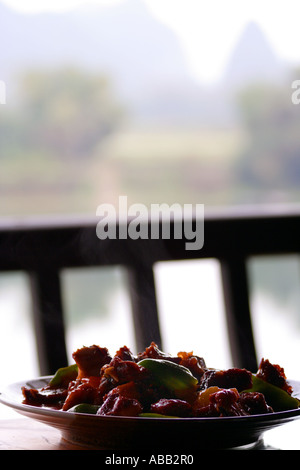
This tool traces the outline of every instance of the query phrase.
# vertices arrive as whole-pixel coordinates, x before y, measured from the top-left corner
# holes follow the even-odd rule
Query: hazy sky
[[[291,63],[300,63],[300,31],[299,22],[300,4],[299,0],[241,0],[139,0],[146,4],[153,14],[177,33],[185,49],[192,71],[196,77],[202,81],[210,81],[218,78],[227,62],[233,47],[247,22],[254,20],[261,26],[280,58]],[[63,10],[81,4],[110,4],[125,1],[123,0],[1,0],[6,4],[25,12]]]

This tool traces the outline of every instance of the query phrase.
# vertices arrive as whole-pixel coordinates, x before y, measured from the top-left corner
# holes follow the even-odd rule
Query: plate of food
[[[41,377],[8,385],[1,393],[0,402],[14,409],[21,414],[54,427],[60,431],[63,438],[71,442],[98,449],[115,450],[137,449],[142,450],[174,450],[227,449],[256,444],[267,430],[300,417],[300,382],[288,380],[282,367],[265,359],[261,360],[258,370],[254,373],[242,368],[218,369],[208,367],[203,358],[191,352],[179,352],[174,356],[162,352],[154,342],[135,356],[127,346],[123,346],[112,357],[107,348],[94,345],[80,348],[72,354],[75,363],[59,369],[53,376]]]

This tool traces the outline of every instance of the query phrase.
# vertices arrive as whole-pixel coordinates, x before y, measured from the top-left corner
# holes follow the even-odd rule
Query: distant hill
[[[217,89],[204,89],[192,79],[184,52],[178,39],[173,31],[157,20],[140,0],[128,0],[123,3],[104,7],[96,6],[87,8],[83,6],[62,14],[49,13],[28,15],[20,14],[0,3],[0,39],[1,43],[0,64],[0,79],[6,81],[8,89],[13,85],[15,78],[26,69],[57,67],[67,65],[73,65],[110,76],[117,92],[129,107],[133,116],[139,119],[150,119],[159,116],[163,119],[183,120],[196,119],[201,122],[226,122],[232,119],[231,103],[226,93],[228,87],[236,87],[250,82],[257,76],[273,81],[282,72],[281,67],[261,30],[254,24],[249,24],[237,45],[222,81]]]
[[[47,67],[71,64],[100,72],[105,71],[116,79],[118,87],[127,93],[137,93],[139,89],[147,89],[150,85],[161,86],[171,81],[186,86],[192,83],[185,58],[175,34],[151,15],[144,4],[138,0],[129,0],[114,6],[88,8],[81,7],[63,14],[44,14],[22,15],[0,4],[0,35],[2,47],[1,54],[0,73],[2,80],[11,77],[16,71],[31,67]]]
[[[256,82],[264,82],[277,83],[282,82],[286,72],[286,67],[278,58],[275,53],[261,28],[254,22],[249,22],[240,37],[232,54],[224,74],[224,78],[223,83],[232,88],[240,88],[245,87],[251,83]]]

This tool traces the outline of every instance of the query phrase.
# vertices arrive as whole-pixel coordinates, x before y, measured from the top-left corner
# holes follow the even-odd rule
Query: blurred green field
[[[210,130],[206,129],[126,129],[112,134],[104,140],[93,155],[89,155],[84,159],[64,160],[48,154],[16,155],[6,159],[2,159],[0,215],[17,215],[71,213],[95,213],[96,207],[103,202],[116,203],[119,195],[128,195],[128,201],[149,204],[157,202],[202,203],[222,204],[230,202],[233,198],[234,170],[236,161],[245,138],[241,131],[233,129]]]
[[[66,159],[46,152],[38,154],[18,153],[2,159],[2,169],[0,177],[1,196],[0,201],[0,216],[13,216],[71,214],[81,214],[94,215],[99,204],[110,203],[117,205],[119,196],[126,195],[129,204],[142,203],[148,206],[153,203],[204,204],[208,207],[248,204],[297,202],[300,198],[298,187],[274,185],[274,187],[247,185],[241,180],[238,170],[244,150],[247,146],[249,138],[243,129],[233,128],[183,128],[161,127],[159,128],[124,128],[112,133],[103,140],[93,153],[80,158]]]
[[[235,178],[234,171],[236,162],[245,138],[242,132],[234,129],[221,130],[197,129],[156,129],[144,131],[142,130],[120,133],[107,142],[102,153],[106,156],[102,159],[95,159],[92,169],[95,178],[100,181],[103,174],[102,184],[93,186],[99,190],[98,200],[102,200],[105,195],[105,190],[113,187],[118,188],[117,194],[126,194],[131,202],[141,202],[147,205],[152,203],[167,202],[192,203],[196,202],[221,204],[229,202],[232,197],[231,190]],[[107,175],[111,176],[110,186],[105,182]]]

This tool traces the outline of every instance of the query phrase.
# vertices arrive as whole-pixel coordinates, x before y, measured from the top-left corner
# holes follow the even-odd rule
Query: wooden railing
[[[5,219],[0,222],[0,272],[9,271],[25,271],[30,276],[35,334],[41,374],[50,374],[67,362],[63,305],[62,300],[60,272],[65,268],[117,265],[125,267],[128,273],[129,286],[137,347],[140,351],[154,341],[163,348],[159,323],[159,314],[157,306],[153,268],[155,263],[161,261],[213,258],[220,261],[229,340],[233,362],[236,367],[245,367],[254,371],[257,366],[257,361],[251,321],[247,267],[249,257],[270,254],[287,254],[300,252],[300,209],[295,207],[280,209],[245,209],[205,214],[204,231],[204,247],[199,250],[186,250],[185,238],[177,239],[171,236],[170,239],[112,239],[100,240],[96,234],[97,219],[63,219],[11,220]],[[171,235],[174,232],[174,224],[179,222],[172,221]]]

